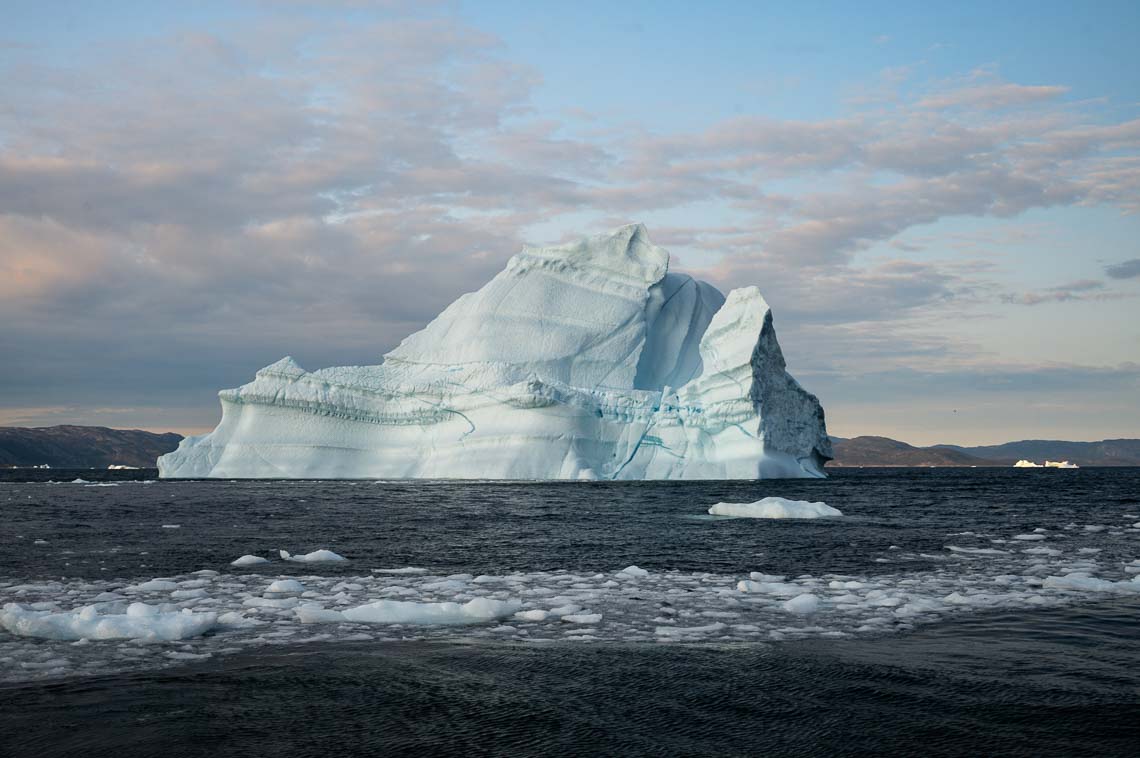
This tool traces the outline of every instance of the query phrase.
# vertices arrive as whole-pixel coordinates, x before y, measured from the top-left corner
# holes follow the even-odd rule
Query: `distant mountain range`
[[[39,428],[0,427],[0,467],[49,465],[53,468],[106,468],[112,464],[144,468],[154,468],[158,457],[177,448],[182,436],[175,433],[158,434],[139,430],[121,430],[99,427],[65,425]]]
[[[884,466],[1011,466],[1022,458],[1041,464],[1046,460],[1060,461],[1067,460],[1080,466],[1140,466],[1140,439],[1120,439],[1095,442],[1080,442],[1049,440],[1027,440],[987,446],[968,447],[951,445],[938,445],[927,447],[917,447],[885,437],[862,436],[848,439],[833,438],[834,460],[829,463],[829,467]]]
[[[1028,440],[988,446],[967,447],[951,445],[919,447],[885,437],[862,436],[848,439],[832,437],[835,459],[827,465],[832,468],[869,466],[927,467],[1010,466],[1020,458],[1037,462],[1066,460],[1081,466],[1140,466],[1140,439],[1122,439],[1087,442]],[[104,468],[114,465],[154,468],[158,457],[177,448],[182,436],[175,433],[156,434],[151,432],[71,425],[37,428],[0,427],[0,467],[48,465],[54,468]]]

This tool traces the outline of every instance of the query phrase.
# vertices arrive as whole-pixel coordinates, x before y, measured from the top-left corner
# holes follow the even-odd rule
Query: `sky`
[[[242,385],[261,367],[289,354],[305,367],[372,364],[462,293],[479,288],[524,244],[551,244],[639,221],[672,256],[671,266],[727,289],[757,284],[770,304],[790,372],[822,401],[832,435],[878,434],[917,443],[987,444],[1027,438],[1085,439],[1140,437],[1140,53],[1140,5],[1134,2],[791,3],[290,1],[165,3],[0,1],[0,376],[0,425],[90,424],[200,434],[220,420],[217,390]]]

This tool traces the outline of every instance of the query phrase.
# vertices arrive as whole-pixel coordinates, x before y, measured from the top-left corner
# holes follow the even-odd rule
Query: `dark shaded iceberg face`
[[[332,368],[308,373],[288,357],[260,371],[252,383],[220,393],[224,418],[212,434],[185,440],[179,449],[158,461],[163,477],[387,477],[534,479],[754,478],[819,476],[831,452],[821,405],[787,373],[767,304],[754,286],[731,291],[727,298],[711,285],[668,271],[669,253],[651,243],[641,224],[567,245],[525,249],[480,290],[460,297],[422,330],[408,337],[377,366]]]

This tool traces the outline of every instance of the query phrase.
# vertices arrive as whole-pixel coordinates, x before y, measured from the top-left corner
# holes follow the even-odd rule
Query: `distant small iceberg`
[[[1015,468],[1042,468],[1042,466],[1031,461],[1023,459],[1017,461],[1014,465]]]
[[[1015,468],[1050,468],[1073,469],[1079,468],[1079,466],[1068,461],[1052,461],[1046,460],[1044,465],[1038,464],[1028,460],[1022,459],[1013,464]]]

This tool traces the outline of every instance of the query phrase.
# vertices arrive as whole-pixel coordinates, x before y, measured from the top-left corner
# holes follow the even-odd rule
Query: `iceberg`
[[[569,244],[521,250],[486,286],[458,298],[426,327],[406,338],[378,364],[306,371],[289,356],[257,372],[252,383],[219,393],[223,419],[212,433],[184,439],[177,450],[158,459],[163,478],[405,478],[626,480],[631,479],[739,479],[821,477],[832,454],[821,404],[789,374],[774,330],[771,310],[756,287],[737,288],[724,295],[712,285],[669,270],[669,253],[650,242],[644,226],[636,224]]]

